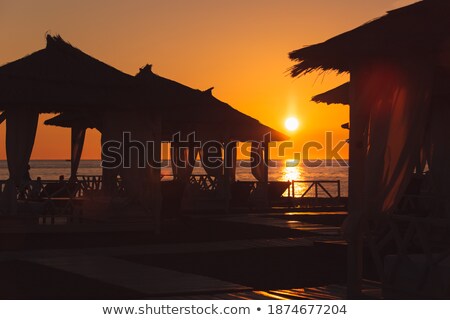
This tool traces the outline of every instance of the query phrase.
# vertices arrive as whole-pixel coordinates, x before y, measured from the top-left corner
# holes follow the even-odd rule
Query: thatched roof
[[[67,128],[75,127],[90,128],[101,128],[101,119],[99,114],[93,114],[83,113],[72,111],[67,111],[45,121],[44,124],[49,125]]]
[[[442,50],[448,50],[448,44],[450,40],[450,0],[426,0],[398,9],[389,11],[387,15],[321,43],[293,51],[289,55],[290,59],[299,62],[291,68],[291,76],[296,77],[317,70],[327,71],[332,70],[339,72],[349,72],[353,66],[364,62],[371,58],[392,58],[401,59],[405,57],[418,56],[433,59],[437,59]]]
[[[250,141],[248,140],[261,140],[265,134],[270,133],[273,141],[288,140],[287,136],[242,113],[216,98],[212,94],[212,88],[205,91],[197,90],[153,73],[151,65],[145,65],[136,76],[143,86],[141,90],[146,91],[146,96],[152,96],[152,103],[145,108],[161,109],[163,138],[168,141],[175,133],[180,132],[185,135],[195,131],[198,138],[205,139]],[[99,117],[93,117],[76,113],[67,112],[46,121],[45,124],[66,127],[84,124],[85,127],[100,127]]]
[[[349,105],[350,103],[349,92],[350,88],[350,84],[351,83],[347,82],[335,88],[318,95],[314,96],[311,100],[318,103],[325,103],[329,105],[332,104],[340,104]]]
[[[66,110],[76,110],[104,107],[102,108],[121,107],[136,104],[137,98],[129,98],[139,96],[134,78],[84,53],[63,40],[60,36],[46,36],[47,44],[45,48],[31,54],[20,59],[0,67],[0,105],[4,109],[22,107],[30,107],[35,108],[42,112],[58,112]]]
[[[210,96],[207,99],[206,105],[212,114],[218,121],[217,125],[209,123],[211,131],[222,131],[225,135],[229,136],[231,140],[248,141],[253,140],[260,141],[266,134],[271,133],[271,141],[278,141],[289,140],[288,136],[261,123],[257,120],[233,108],[228,104],[218,99],[212,95],[212,92],[204,92]]]
[[[138,74],[134,77],[139,81],[142,91],[152,98],[152,105],[149,107],[156,109],[162,109],[163,118],[172,121],[180,121],[185,122],[186,117],[191,117],[193,113],[197,113],[197,119],[200,119],[203,115],[199,106],[204,99],[204,95],[202,91],[187,86],[172,80],[159,76],[152,71],[152,65],[147,64],[147,65],[140,69]],[[164,104],[168,106],[168,108],[163,108]]]
[[[262,124],[257,120],[235,109],[228,104],[214,97],[212,93],[213,88],[203,91],[191,88],[177,82],[160,76],[154,73],[151,65],[144,66],[136,76],[136,77],[145,83],[149,90],[158,93],[165,93],[168,99],[172,96],[172,108],[163,113],[163,136],[168,137],[179,131],[190,133],[194,130],[202,136],[211,139],[230,139],[244,141],[262,139],[264,134],[271,133],[273,141],[285,140],[289,137],[273,129]]]

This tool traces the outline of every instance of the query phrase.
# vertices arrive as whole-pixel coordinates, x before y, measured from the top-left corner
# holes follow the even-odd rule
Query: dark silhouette
[[[302,76],[315,70],[351,73],[351,82],[312,98],[318,102],[350,104],[350,125],[349,216],[341,229],[349,242],[348,268],[349,290],[351,295],[358,296],[361,292],[363,244],[365,240],[369,241],[371,253],[374,258],[379,280],[383,282],[385,297],[443,297],[449,297],[448,264],[446,253],[450,241],[447,230],[450,220],[449,200],[450,156],[448,144],[450,111],[446,106],[450,97],[448,87],[449,82],[450,48],[448,40],[450,36],[450,2],[442,0],[424,0],[402,8],[390,11],[387,15],[321,43],[290,52],[289,57],[297,63],[290,69],[292,77]],[[425,175],[430,183],[426,193],[422,185]],[[401,248],[394,242],[393,237],[405,241]],[[402,229],[408,230],[408,238],[402,236]],[[429,246],[419,246],[424,240]],[[416,270],[428,270],[422,273]]]

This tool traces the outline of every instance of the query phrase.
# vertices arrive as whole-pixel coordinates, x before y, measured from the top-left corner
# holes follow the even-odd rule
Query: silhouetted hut
[[[224,145],[250,141],[256,143],[261,142],[267,149],[269,141],[281,141],[289,138],[285,135],[262,124],[257,120],[233,108],[229,105],[214,97],[212,93],[213,87],[205,91],[196,90],[184,85],[153,73],[149,64],[140,70],[136,77],[140,79],[150,88],[158,88],[158,92],[166,92],[170,95],[177,95],[180,99],[172,109],[164,111],[162,117],[163,137],[170,141],[177,132],[186,139],[188,135],[194,132],[197,140],[203,142],[216,141]],[[223,169],[213,170],[206,168],[207,173],[211,175],[228,174],[234,181],[235,167],[229,172]],[[255,167],[254,174],[259,181],[268,181],[267,170],[262,168],[259,175]],[[186,178],[192,171],[192,167],[188,167],[188,172],[177,172]],[[209,150],[199,150],[203,157]],[[236,161],[236,151],[233,155],[227,155],[234,158],[234,166]],[[189,150],[194,153],[193,158],[197,157],[194,150]],[[225,157],[219,152],[218,157]],[[185,160],[189,156],[184,154]]]
[[[350,91],[350,83],[348,82],[335,88],[320,94],[313,96],[311,100],[317,103],[325,103],[328,105],[335,104],[350,105],[349,89]],[[349,123],[345,123],[341,125],[341,128],[349,130],[350,126]]]
[[[259,121],[233,108],[229,105],[215,98],[212,94],[213,88],[203,91],[197,90],[169,79],[160,76],[154,73],[151,65],[145,65],[135,77],[145,82],[146,87],[155,91],[170,94],[175,94],[178,101],[171,103],[174,109],[168,110],[162,110],[163,114],[163,137],[169,140],[173,134],[182,130],[189,134],[194,128],[199,136],[204,139],[213,139],[224,142],[228,140],[245,141],[261,141],[264,135],[270,133],[273,137],[274,141],[286,140],[287,136],[273,129],[259,123]],[[222,125],[221,131],[216,127]]]
[[[291,52],[289,57],[298,63],[291,68],[293,78],[317,70],[350,73],[349,97],[350,111],[350,126],[349,215],[343,229],[344,233],[349,241],[349,290],[354,294],[360,292],[362,269],[362,238],[367,239],[375,258],[377,268],[386,288],[408,290],[418,294],[450,295],[448,283],[448,258],[434,247],[416,245],[420,239],[442,246],[449,241],[442,229],[448,227],[450,214],[450,147],[448,142],[450,113],[449,102],[450,68],[450,2],[441,0],[426,0],[399,9],[393,10],[383,17],[324,42]],[[397,255],[386,255],[386,244],[395,245],[393,239],[397,240]],[[402,235],[401,230],[406,227],[408,231],[406,239]],[[422,174],[426,167],[430,173]],[[410,207],[404,207],[409,202]]]
[[[323,93],[317,95],[313,97],[312,98],[311,100],[317,103],[325,103],[329,105],[332,104],[338,104],[349,105],[350,103],[349,93],[350,87],[350,83],[348,82],[337,87]]]
[[[227,104],[219,100],[212,95],[212,88],[205,91],[197,90],[153,73],[150,65],[145,65],[136,76],[146,91],[153,99],[153,103],[145,107],[157,110],[161,115],[162,126],[161,130],[163,141],[171,143],[172,170],[175,179],[181,183],[176,184],[182,191],[190,179],[198,154],[209,178],[199,181],[190,181],[196,183],[208,183],[209,179],[220,179],[220,184],[215,183],[211,186],[200,186],[200,189],[215,188],[225,182],[225,189],[228,183],[235,181],[236,161],[236,142],[253,142],[252,152],[258,153],[259,158],[263,160],[251,170],[257,180],[264,183],[268,183],[268,166],[266,165],[269,161],[268,142],[286,140],[287,136],[238,111]],[[91,114],[66,112],[44,122],[48,125],[53,125],[65,127],[84,126],[98,129],[102,132],[102,124]],[[210,168],[204,161],[206,157],[213,157],[221,163]],[[110,179],[106,177],[111,173],[104,169],[103,180],[110,180],[114,185],[115,173]],[[194,147],[191,134],[195,134],[195,142],[200,142],[204,148]],[[213,147],[210,142],[215,142],[218,148]],[[223,165],[226,160],[228,165]]]
[[[241,142],[266,142],[287,140],[287,136],[265,125],[212,96],[212,88],[205,91],[196,90],[174,81],[160,76],[152,72],[150,65],[146,65],[136,76],[149,91],[149,95],[153,95],[154,103],[146,108],[156,109],[162,115],[162,135],[163,141],[172,142],[178,149],[177,142],[172,140],[177,133],[182,140],[187,141],[189,135],[195,133],[196,140],[201,142],[216,141],[222,144]],[[97,128],[101,131],[101,125],[92,115],[67,112],[46,121],[46,125],[53,125],[65,127],[72,127],[82,125],[86,127]]]
[[[117,137],[124,127],[135,134],[137,140],[145,130],[146,142],[150,137],[160,142],[160,133],[155,129],[153,135],[148,131],[160,127],[159,115],[154,114],[150,108],[142,118],[142,106],[149,102],[140,89],[138,80],[93,58],[63,41],[60,37],[47,35],[47,47],[23,58],[0,67],[0,103],[6,119],[6,149],[10,177],[2,194],[1,208],[3,212],[13,213],[17,212],[17,188],[22,188],[27,182],[22,180],[26,173],[33,146],[40,113],[55,113],[67,111],[89,114],[102,114],[101,122],[113,136]],[[129,191],[139,189],[139,193],[129,192],[130,196],[136,199],[147,212],[155,210],[154,214],[158,216],[156,205],[149,200],[148,194],[157,194],[157,191],[141,188],[141,184],[150,187],[152,183],[143,183],[157,179],[150,174],[132,174],[138,168],[131,168],[122,174],[129,186]],[[76,172],[81,154],[84,137],[84,129],[76,125],[72,127],[72,173]],[[134,111],[140,109],[139,115]]]

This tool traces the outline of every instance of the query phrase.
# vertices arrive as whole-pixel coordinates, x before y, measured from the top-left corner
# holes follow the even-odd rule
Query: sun
[[[298,129],[299,125],[299,122],[297,118],[293,117],[290,117],[285,120],[285,128],[290,131],[294,131]]]

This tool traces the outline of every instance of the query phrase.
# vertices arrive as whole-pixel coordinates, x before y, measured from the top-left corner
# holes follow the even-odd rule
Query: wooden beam
[[[266,137],[265,136],[265,140],[263,143],[263,149],[264,167],[264,182],[267,183],[269,182],[269,174],[270,156],[270,151],[269,146],[270,142],[268,138]]]
[[[352,222],[351,231],[352,235],[347,248],[347,280],[348,298],[357,298],[361,296],[362,288],[363,258],[363,223],[356,223],[362,214],[363,206],[363,201],[362,188],[364,184],[364,163],[365,157],[363,135],[365,123],[365,119],[361,115],[359,110],[362,106],[358,105],[354,105],[355,98],[357,94],[353,77],[351,73],[350,92],[350,130],[349,161],[350,161],[349,174],[348,195],[349,193],[348,215]]]

